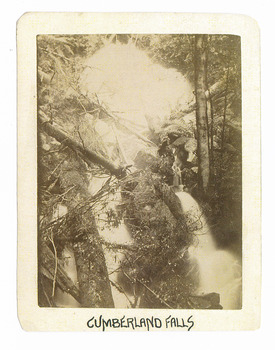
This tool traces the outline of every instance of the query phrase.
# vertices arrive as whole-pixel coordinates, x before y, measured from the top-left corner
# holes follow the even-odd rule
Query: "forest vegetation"
[[[115,307],[111,289],[115,288],[121,293],[137,296],[131,303],[131,307],[152,308],[220,308],[218,296],[214,293],[201,296],[196,294],[195,289],[197,275],[190,272],[191,267],[187,249],[194,241],[194,232],[182,210],[180,202],[174,191],[178,187],[191,194],[202,207],[218,247],[236,251],[241,256],[242,230],[242,177],[241,46],[240,37],[231,35],[155,35],[113,34],[109,35],[38,35],[37,40],[37,73],[38,217],[38,304],[42,307],[55,307],[57,290],[67,293],[76,300],[78,307],[105,308]],[[191,91],[190,98],[186,104],[177,103],[163,116],[146,112],[140,119],[124,117],[123,103],[120,110],[114,110],[98,89],[86,91],[83,87],[87,73],[91,80],[101,74],[100,70],[88,64],[89,60],[109,46],[123,48],[129,45],[147,56],[150,61],[166,70],[171,70],[188,81]],[[132,236],[131,244],[109,242],[101,233],[106,228],[119,228],[123,222]],[[105,251],[122,252],[124,256],[118,282],[112,281],[106,262]],[[74,253],[77,275],[76,282],[66,272],[63,254],[65,247]],[[112,56],[108,62],[112,66]]]

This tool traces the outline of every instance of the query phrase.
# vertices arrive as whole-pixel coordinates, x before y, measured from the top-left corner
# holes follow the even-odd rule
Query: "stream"
[[[137,49],[132,42],[127,45],[113,44],[104,47],[87,60],[86,64],[87,68],[83,72],[81,82],[83,93],[92,98],[96,91],[98,99],[104,101],[111,111],[116,111],[117,116],[127,122],[139,122],[142,130],[147,129],[146,114],[159,117],[163,121],[173,108],[180,107],[184,110],[193,100],[193,88],[189,81],[174,69],[167,69],[152,62],[145,52]],[[188,248],[190,257],[199,268],[199,283],[196,294],[201,294],[215,292],[220,294],[220,303],[224,309],[241,309],[242,283],[242,270],[240,258],[228,250],[217,248],[207,221],[198,203],[189,193],[180,191],[176,193],[181,203],[182,209],[195,236],[194,244]],[[105,247],[104,251],[106,263],[110,279],[113,283],[111,287],[114,301],[116,308],[130,308],[134,298],[118,291],[115,286],[117,282],[118,270],[124,257],[122,251],[113,251]],[[106,228],[100,221],[104,222],[104,212],[97,222],[100,235],[109,243],[126,244],[132,244],[132,239],[128,229],[123,222],[117,227]],[[69,247],[65,247],[62,255],[64,262],[64,268],[72,280],[77,284],[77,275],[73,253]],[[133,160],[139,148],[145,147],[141,141],[133,142],[132,135],[124,135],[123,137],[119,134],[126,150],[126,157]],[[96,120],[94,126],[104,142],[116,141],[112,130],[107,124],[100,120]],[[79,307],[74,299],[59,290],[57,294],[57,302],[58,306]],[[91,181],[93,189],[89,189],[90,194],[94,193],[103,186],[100,179],[97,184]],[[114,198],[109,200],[110,206],[119,202],[120,198]],[[186,116],[186,123],[195,116]]]
[[[220,303],[224,309],[240,309],[242,304],[241,298],[242,294],[242,271],[241,262],[239,258],[229,251],[218,249],[212,235],[211,231],[199,205],[193,197],[186,192],[177,192],[176,194],[180,200],[183,212],[185,213],[187,220],[187,225],[192,226],[196,226],[193,232],[195,236],[194,244],[189,247],[188,251],[191,258],[198,264],[199,270],[199,285],[197,290],[197,294],[205,294],[215,292],[220,294]]]

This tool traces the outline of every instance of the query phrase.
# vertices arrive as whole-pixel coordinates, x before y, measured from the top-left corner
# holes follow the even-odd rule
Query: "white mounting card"
[[[175,13],[26,13],[17,22],[18,89],[18,315],[21,326],[27,331],[145,331],[254,330],[260,327],[261,269],[261,234],[260,99],[260,49],[259,28],[254,20],[244,15]]]

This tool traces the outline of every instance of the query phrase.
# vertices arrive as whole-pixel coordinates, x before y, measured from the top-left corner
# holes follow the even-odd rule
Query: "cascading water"
[[[111,281],[111,289],[115,308],[131,308],[134,303],[134,297],[122,291],[122,287],[118,282],[121,265],[124,259],[125,255],[121,251],[105,248],[104,251],[105,259],[110,281]],[[104,240],[110,243],[129,245],[132,243],[132,239],[130,235],[129,231],[124,223],[121,223],[118,227],[114,228],[106,228],[102,231],[100,233]]]
[[[127,126],[130,121],[138,128],[137,120],[140,125],[142,132],[147,126],[145,115],[156,116],[163,122],[173,109],[186,109],[194,99],[193,88],[191,83],[179,73],[172,69],[167,69],[157,64],[153,63],[144,51],[138,49],[132,42],[127,45],[118,44],[109,44],[100,50],[87,60],[80,84],[84,95],[90,96],[91,101],[95,93],[99,100],[104,102]],[[197,292],[202,293],[216,292],[220,294],[223,309],[236,309],[241,307],[241,262],[229,251],[217,249],[206,220],[197,202],[188,193],[179,192],[177,193],[190,226],[196,237],[194,245],[189,248],[189,253],[195,264],[199,266],[200,280]],[[97,219],[97,224],[101,237],[109,243],[132,244],[132,239],[128,230],[124,223],[115,228],[104,226],[106,219],[104,212]],[[106,245],[104,249],[105,258],[110,280],[116,284],[119,267],[124,257],[122,251],[109,249]],[[133,141],[133,135],[120,134],[117,130],[127,158],[133,160],[140,148],[147,146],[138,138]],[[91,123],[104,142],[116,142],[116,138],[111,127],[102,120],[96,119]],[[131,308],[131,303],[125,293],[119,292],[113,283],[111,286],[115,307],[124,308]],[[90,194],[94,194],[101,188],[103,180],[97,180],[94,176],[89,189]],[[185,116],[186,123],[195,121],[195,113]],[[119,200],[109,198],[109,203]],[[173,186],[182,185],[180,181]],[[92,116],[88,116],[90,122]]]
[[[111,245],[123,245],[128,246],[132,244],[133,240],[126,225],[122,222],[116,227],[110,225],[106,225],[107,218],[106,209],[110,210],[111,209],[115,210],[117,204],[121,203],[121,198],[119,188],[117,192],[108,194],[108,203],[105,209],[96,216],[96,220],[99,233],[103,240]],[[103,244],[103,248],[106,265],[111,285],[111,290],[115,308],[131,308],[131,306],[134,302],[134,297],[122,291],[122,287],[118,284],[118,278],[120,271],[121,265],[125,257],[122,250],[107,246]],[[90,182],[89,191],[92,196],[99,191],[108,178],[100,177],[93,177]]]
[[[188,227],[193,233],[195,237],[193,245],[189,247],[188,251],[191,259],[198,268],[199,272],[199,284],[197,288],[196,294],[200,295],[215,292],[220,295],[220,303],[224,309],[241,309],[242,280],[241,263],[238,257],[226,250],[218,249],[212,235],[206,219],[199,205],[196,201],[189,193],[181,191],[176,193],[181,203],[182,209],[185,215]],[[111,249],[105,246],[104,253],[107,267],[111,283],[111,287],[115,308],[131,308],[135,302],[134,296],[122,291],[118,281],[118,278],[121,265],[125,256],[121,250]],[[106,218],[104,212],[101,213],[97,220],[100,234],[105,241],[112,244],[120,245],[129,245],[133,244],[133,240],[126,225],[122,222],[118,227],[105,227]],[[113,197],[108,200],[108,208],[114,206],[120,202],[121,198],[119,192],[112,195]],[[105,180],[95,179],[90,183],[94,190],[98,190],[102,185]]]
[[[62,252],[62,256],[60,260],[61,260],[62,266],[68,277],[73,281],[76,286],[78,281],[77,276],[77,272],[75,259],[73,249],[66,245]],[[56,306],[61,307],[80,307],[80,305],[71,295],[63,291],[57,287],[55,295],[55,300]]]
[[[77,272],[75,258],[73,250],[68,244],[62,251],[61,256],[59,260],[62,266],[68,277],[72,280],[75,285],[77,285],[78,280],[77,276]],[[62,291],[61,289],[57,287],[55,293],[55,303],[57,307],[80,307],[80,305],[71,295],[67,293]],[[55,219],[59,218],[67,213],[67,207],[60,204],[58,204],[57,208],[54,214]]]
[[[185,213],[188,227],[192,230],[195,236],[195,242],[189,249],[189,254],[191,259],[198,264],[199,272],[199,285],[197,289],[197,294],[205,294],[215,292],[220,294],[220,303],[224,309],[241,309],[242,280],[241,263],[239,259],[227,250],[223,250],[217,249],[209,227],[200,207],[194,198],[188,192],[177,192],[176,194],[180,200],[183,212]]]

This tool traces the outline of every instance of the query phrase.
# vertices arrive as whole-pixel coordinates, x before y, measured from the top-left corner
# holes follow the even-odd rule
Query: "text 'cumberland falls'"
[[[148,331],[154,328],[158,329],[165,328],[169,329],[176,328],[181,328],[190,331],[194,324],[192,320],[192,316],[190,316],[186,319],[182,318],[177,318],[170,316],[164,319],[156,318],[158,317],[144,318],[139,318],[135,317],[131,318],[127,318],[124,316],[121,318],[111,318],[105,319],[101,314],[98,318],[94,317],[88,320],[87,325],[90,328],[100,328],[103,332],[108,328],[116,328],[114,329],[123,328],[128,328],[131,330],[135,330],[139,329]]]

